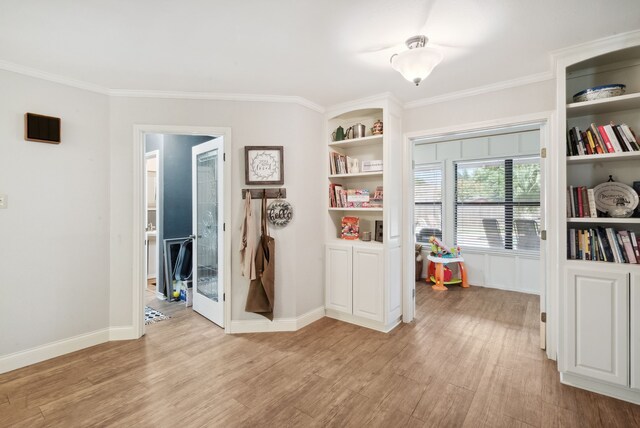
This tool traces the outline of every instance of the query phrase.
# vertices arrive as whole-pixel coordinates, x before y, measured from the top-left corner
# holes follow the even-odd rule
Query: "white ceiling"
[[[324,106],[384,92],[391,92],[404,101],[421,99],[550,71],[549,51],[640,28],[640,1],[634,0],[322,0],[0,0],[0,60],[115,89],[151,90],[286,95],[297,95]],[[425,33],[433,45],[442,46],[445,59],[419,88],[406,81],[389,66],[389,56],[398,49],[370,52],[384,46],[399,44],[416,33]]]

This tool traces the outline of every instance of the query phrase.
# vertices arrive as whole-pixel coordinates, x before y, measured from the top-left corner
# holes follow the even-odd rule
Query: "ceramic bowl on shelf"
[[[583,90],[577,93],[573,96],[573,102],[581,102],[607,98],[623,95],[625,93],[626,85],[622,84],[610,84],[590,88]]]

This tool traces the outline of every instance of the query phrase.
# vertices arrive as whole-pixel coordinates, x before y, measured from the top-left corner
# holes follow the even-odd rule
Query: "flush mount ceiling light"
[[[428,39],[423,35],[418,35],[407,39],[406,44],[409,49],[398,54],[394,54],[390,59],[391,65],[395,70],[402,74],[404,78],[418,86],[432,71],[442,60],[443,56],[441,52],[435,49],[426,46]]]

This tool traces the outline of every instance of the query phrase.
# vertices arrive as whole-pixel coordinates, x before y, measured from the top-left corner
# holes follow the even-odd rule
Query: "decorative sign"
[[[279,199],[270,203],[267,209],[267,217],[270,223],[276,226],[285,226],[292,220],[293,214],[293,209],[290,203],[284,200]]]
[[[278,184],[284,184],[284,173],[283,146],[245,146],[245,182],[247,185]]]

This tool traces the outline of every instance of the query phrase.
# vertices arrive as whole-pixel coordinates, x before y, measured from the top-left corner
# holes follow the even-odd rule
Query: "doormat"
[[[159,311],[147,306],[145,306],[145,325],[147,325],[158,322],[164,320],[168,319],[171,317],[165,315]]]

